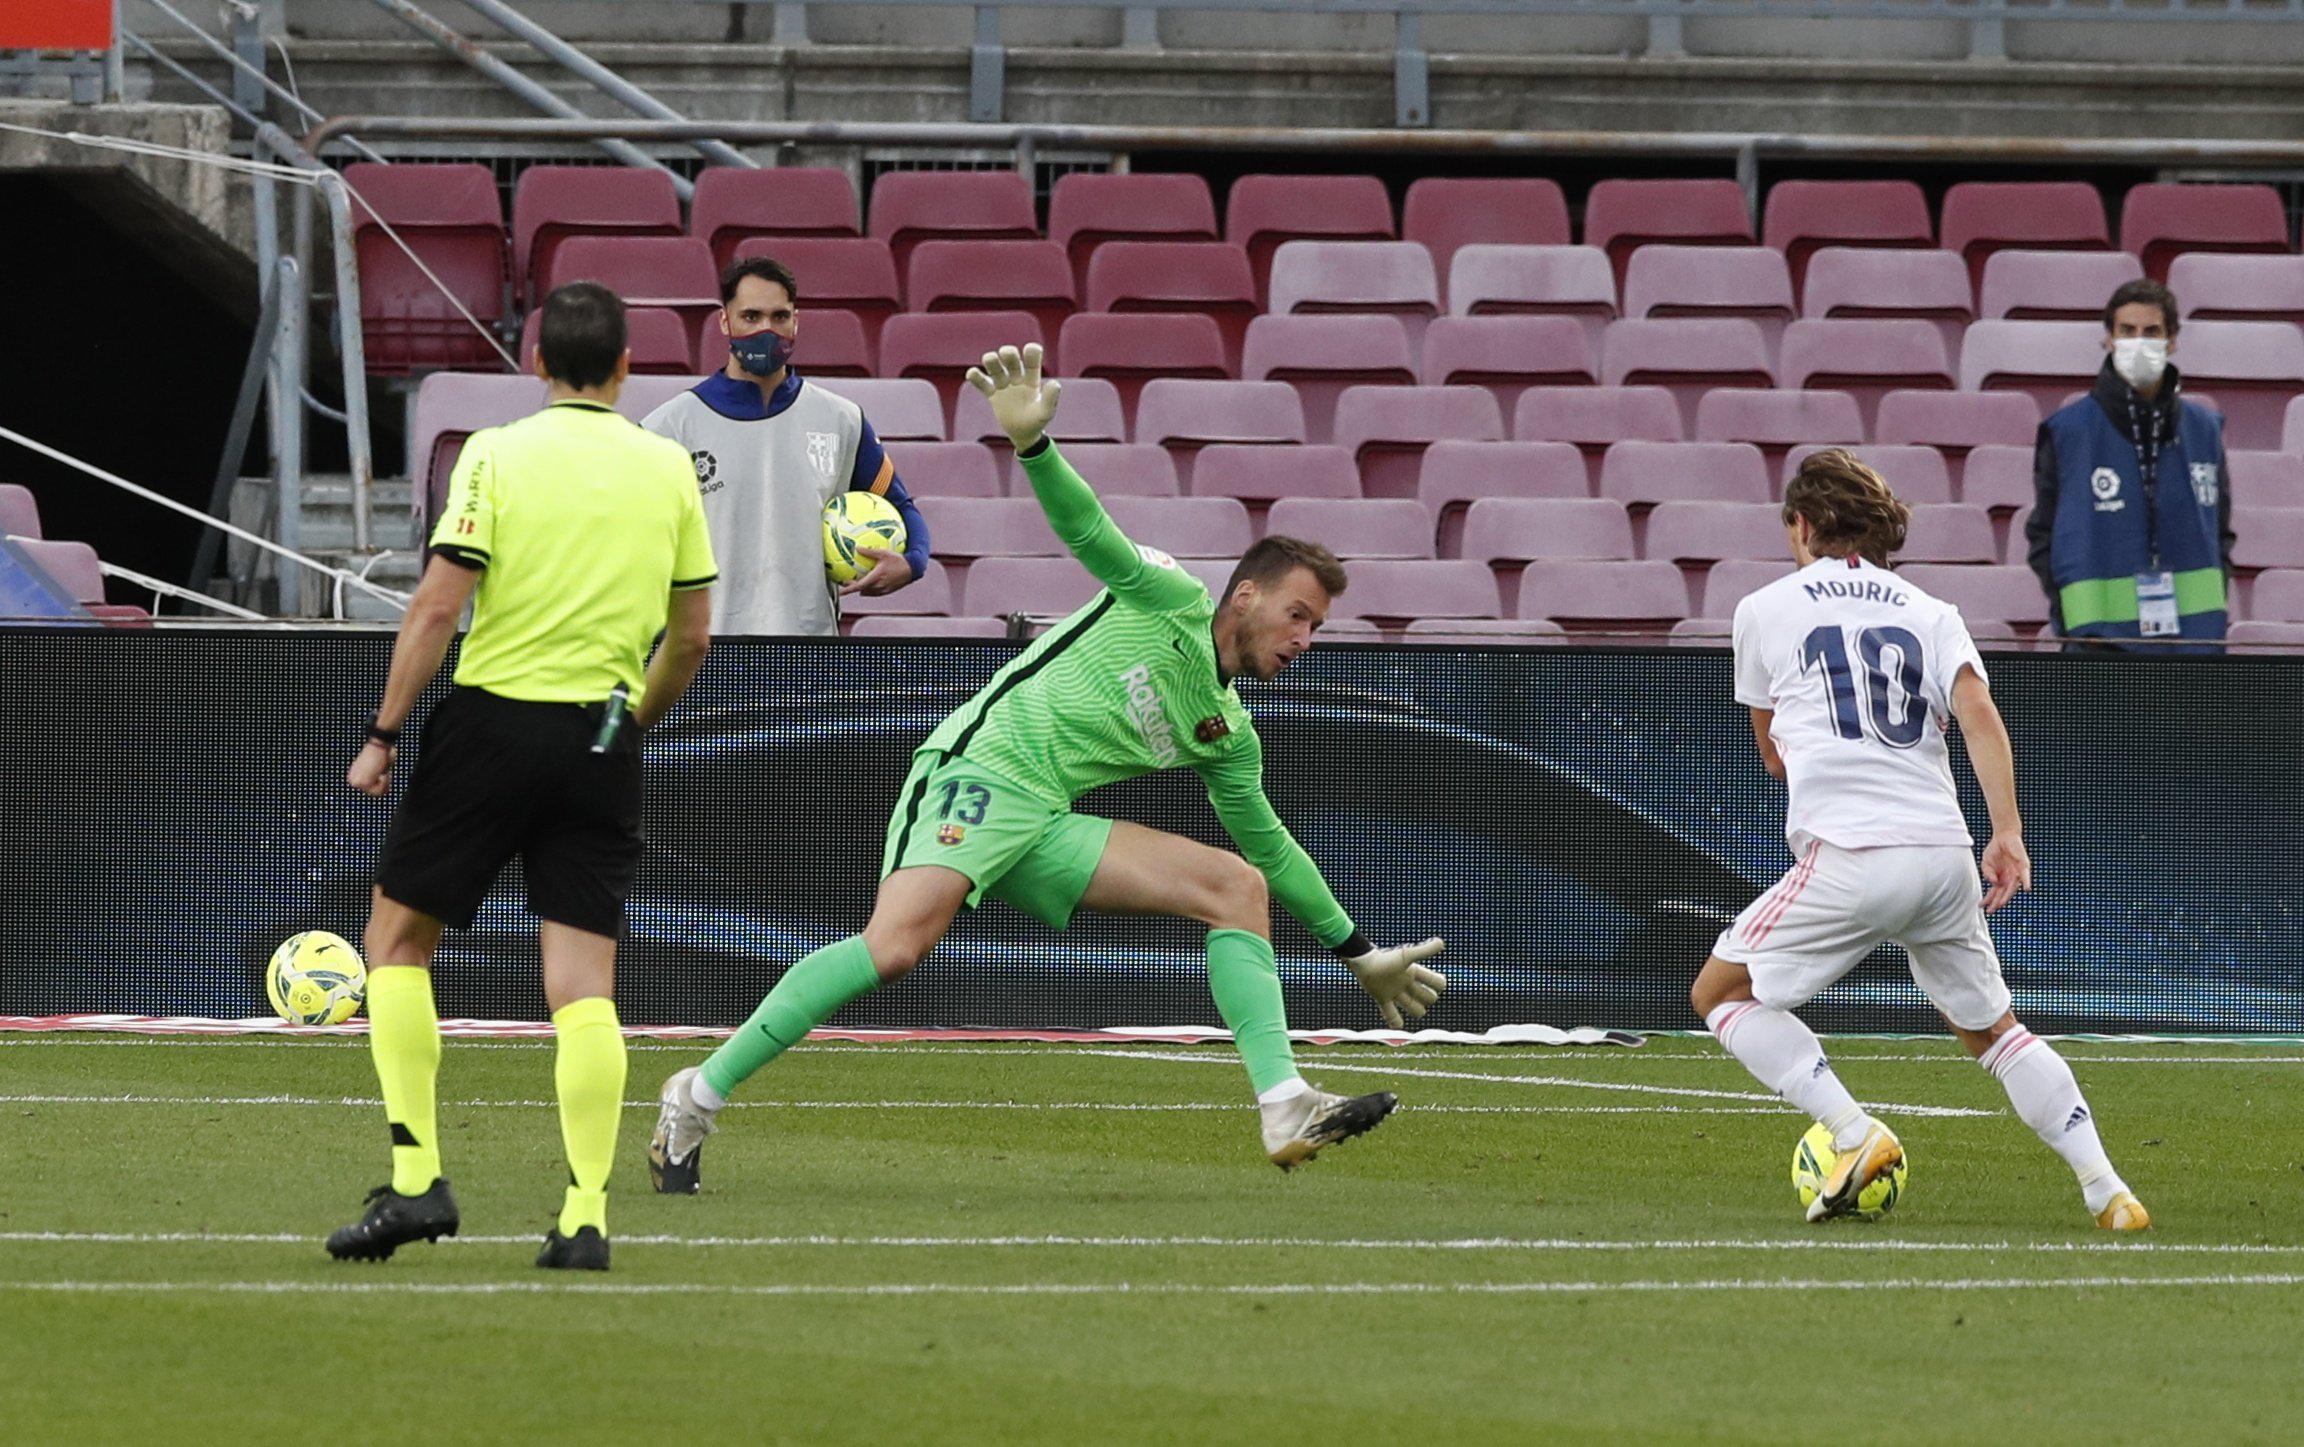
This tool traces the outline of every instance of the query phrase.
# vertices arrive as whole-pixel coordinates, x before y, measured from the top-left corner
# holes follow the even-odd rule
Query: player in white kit
[[[2113,1169],[2069,1065],[2016,1020],[1985,919],[2032,883],[2015,791],[2012,749],[1975,646],[1958,612],[1889,572],[1886,559],[1903,545],[1909,512],[1876,473],[1841,449],[1814,454],[1787,487],[1782,514],[1798,569],[1741,601],[1733,625],[1735,697],[1749,708],[1765,769],[1788,782],[1787,834],[1796,864],[1721,935],[1692,989],[1692,1003],[1723,1046],[1762,1082],[1832,1131],[1837,1160],[1808,1217],[1817,1221],[1852,1209],[1865,1187],[1903,1160],[1897,1137],[1855,1103],[1807,1026],[1791,1014],[1889,940],[1907,950],[1914,980],[1978,1061],[2002,1083],[2017,1114],[2072,1167],[2099,1227],[2143,1230],[2150,1216]],[[1957,719],[1988,803],[1992,829],[1979,874],[1951,775],[1944,728]]]

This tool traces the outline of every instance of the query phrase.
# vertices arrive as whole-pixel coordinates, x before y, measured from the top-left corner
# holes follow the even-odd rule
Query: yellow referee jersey
[[[468,439],[454,471],[446,506],[431,540],[431,552],[484,571],[454,682],[513,699],[544,702],[598,702],[622,683],[638,704],[648,649],[667,621],[669,591],[708,586],[717,575],[693,466],[685,450],[596,403],[568,399],[506,426],[481,430]]]

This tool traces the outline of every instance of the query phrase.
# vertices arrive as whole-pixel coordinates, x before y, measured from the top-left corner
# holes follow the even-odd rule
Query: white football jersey
[[[1774,710],[1770,737],[1785,762],[1789,792],[1786,836],[1797,854],[1819,840],[1845,849],[1973,843],[1954,788],[1944,731],[1954,685],[1964,668],[1985,676],[1980,656],[1956,608],[1862,559],[1824,558],[1743,598],[1735,613],[1733,635],[1736,700],[1749,707]]]

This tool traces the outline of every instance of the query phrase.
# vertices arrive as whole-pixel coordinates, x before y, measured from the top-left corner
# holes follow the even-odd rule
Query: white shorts
[[[1898,943],[1908,952],[1913,980],[1940,1012],[1961,1029],[1982,1030],[2000,1021],[2012,1003],[1981,908],[1981,881],[1969,850],[1955,846],[1878,847],[1852,850],[1815,842],[1780,882],[1746,909],[1713,946],[1716,957],[1748,968],[1755,997],[1773,1008],[1795,1010],[1849,972],[1883,942]]]

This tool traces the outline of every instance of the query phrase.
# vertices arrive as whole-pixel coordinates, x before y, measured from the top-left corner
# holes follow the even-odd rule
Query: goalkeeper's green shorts
[[[907,867],[942,866],[966,876],[973,886],[965,902],[972,908],[989,894],[1060,930],[1068,924],[1087,889],[1110,837],[1112,822],[1053,806],[1003,777],[965,761],[926,751],[918,754],[900,792],[884,850],[882,878]]]

